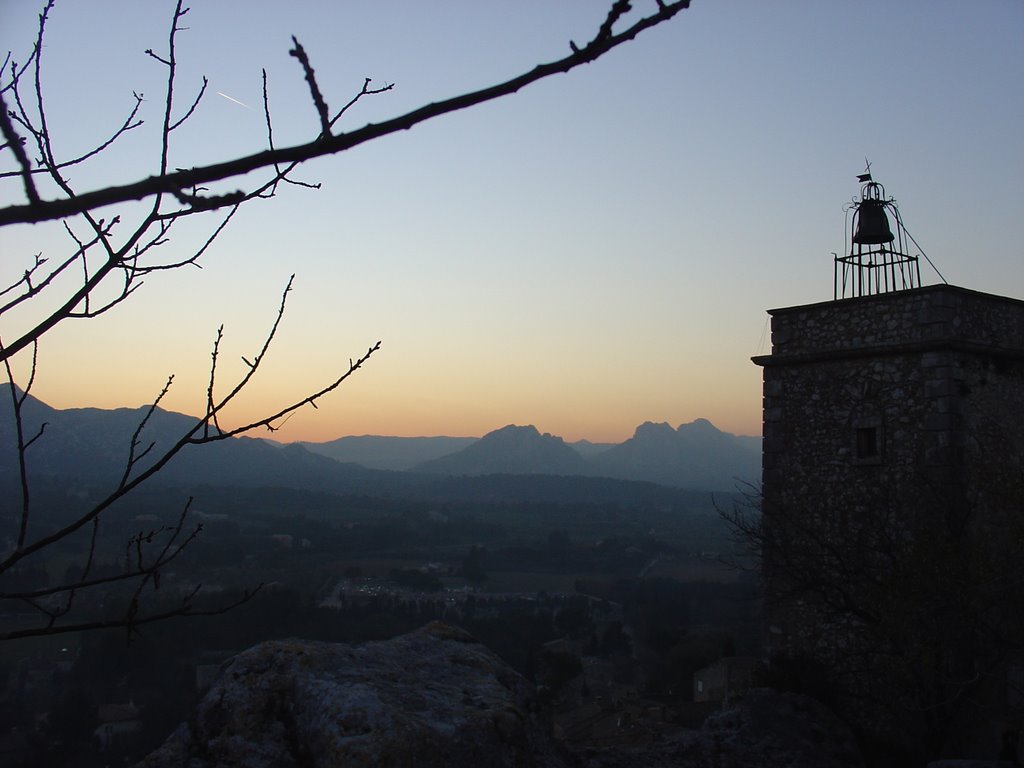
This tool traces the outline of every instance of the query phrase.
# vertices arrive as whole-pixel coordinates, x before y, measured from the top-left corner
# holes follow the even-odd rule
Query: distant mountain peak
[[[511,424],[492,431],[480,438],[480,442],[484,442],[508,444],[530,444],[538,442],[549,441],[563,442],[561,437],[554,436],[549,433],[542,433],[533,425],[523,426]]]
[[[539,430],[533,425],[527,425],[523,426],[513,424],[509,424],[505,426],[487,433],[482,440],[495,435],[528,434],[540,436]]]
[[[698,418],[675,429],[667,423],[645,422],[637,427],[632,438],[594,457],[592,463],[606,476],[646,480],[667,485],[729,490],[735,489],[736,478],[747,481],[756,480],[760,471],[760,452],[752,448],[750,438],[738,438],[717,428],[708,419]]]
[[[565,443],[562,438],[548,433],[541,434],[534,425],[521,426],[510,424],[486,434],[478,441],[459,451],[421,464],[416,468],[420,471],[458,475],[505,474],[584,474],[586,467],[585,462],[579,454]]]
[[[692,431],[695,432],[700,432],[708,434],[728,434],[718,429],[710,420],[703,418],[698,418],[691,422],[680,424],[676,432]]]
[[[634,439],[642,436],[665,435],[676,432],[668,422],[657,422],[645,421],[634,430]]]

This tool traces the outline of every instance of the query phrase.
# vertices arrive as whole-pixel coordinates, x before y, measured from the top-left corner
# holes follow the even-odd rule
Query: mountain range
[[[276,485],[339,492],[426,490],[444,478],[537,475],[641,481],[678,488],[732,491],[741,483],[757,481],[760,471],[760,439],[723,433],[703,418],[676,428],[648,422],[637,427],[633,437],[618,445],[568,442],[530,426],[509,425],[479,438],[441,437],[408,438],[373,436],[348,437],[328,442],[282,444],[255,438],[230,438],[203,446],[186,446],[151,482],[169,485]],[[72,478],[88,484],[116,481],[124,470],[130,438],[146,409],[55,409],[30,396],[25,401],[22,420],[27,440],[46,422],[45,434],[27,449],[33,475]],[[141,446],[154,445],[140,464],[140,470],[194,426],[194,417],[156,409],[142,435]],[[9,389],[0,386],[0,472],[13,480],[17,465]]]
[[[760,473],[760,439],[738,436],[720,431],[704,418],[673,428],[669,424],[647,422],[639,426],[632,437],[624,442],[597,450],[589,443],[583,452],[559,437],[539,432],[535,427],[510,425],[490,433],[459,451],[423,462],[413,467],[414,471],[452,475],[521,474],[546,474],[596,476],[652,482],[668,486],[714,490],[736,490],[737,485],[756,481]]]

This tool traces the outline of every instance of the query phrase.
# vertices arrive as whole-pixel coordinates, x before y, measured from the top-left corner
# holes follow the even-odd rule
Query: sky
[[[55,407],[135,407],[151,401],[172,372],[176,381],[163,406],[191,414],[204,406],[212,340],[219,325],[226,327],[219,381],[225,388],[262,343],[289,275],[296,275],[283,325],[259,378],[224,420],[237,424],[321,386],[379,339],[383,344],[364,369],[314,409],[304,408],[272,435],[281,440],[327,440],[350,434],[478,436],[507,424],[530,424],[571,441],[622,442],[643,421],[682,423],[705,417],[728,433],[761,433],[761,371],[749,358],[770,351],[766,309],[832,300],[833,253],[846,250],[844,205],[856,196],[866,157],[915,239],[951,284],[1024,299],[1024,267],[1018,238],[1024,198],[1024,4],[1018,0],[856,0],[694,0],[690,9],[593,63],[494,102],[443,117],[302,168],[297,178],[322,184],[319,190],[292,187],[244,207],[197,268],[154,275],[129,300],[97,319],[67,321],[43,338],[33,394]],[[194,2],[178,41],[180,104],[186,104],[206,74],[208,93],[172,147],[172,164],[187,168],[264,149],[261,68],[267,69],[276,144],[305,143],[320,130],[300,69],[288,54],[294,34],[308,52],[329,105],[343,104],[370,77],[395,88],[358,104],[340,125],[347,130],[513,76],[592,38],[608,6],[595,0],[459,2]],[[49,123],[59,151],[74,154],[102,140],[123,119],[133,90],[144,94],[144,126],[72,177],[80,191],[136,180],[154,172],[163,69],[143,51],[165,49],[171,2],[57,1],[42,62]],[[39,252],[53,260],[68,252],[69,238],[58,223],[0,229],[0,277],[11,283]],[[33,38],[39,4],[28,0],[0,0],[0,49],[23,61]],[[203,234],[182,232],[161,248],[184,254]],[[21,186],[0,180],[0,205],[24,202]],[[941,281],[922,259],[923,283]],[[650,13],[655,0],[635,0],[636,12]],[[123,205],[118,211],[127,222],[138,209]],[[16,334],[17,317],[0,334]]]

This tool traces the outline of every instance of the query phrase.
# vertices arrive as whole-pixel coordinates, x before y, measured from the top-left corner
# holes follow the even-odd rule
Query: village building
[[[731,656],[722,658],[695,672],[693,676],[693,702],[723,702],[729,694],[757,686],[764,664],[761,660],[756,658]]]

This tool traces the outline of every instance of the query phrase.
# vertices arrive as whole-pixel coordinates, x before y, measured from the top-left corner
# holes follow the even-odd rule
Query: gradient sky
[[[289,275],[297,274],[288,314],[263,376],[226,421],[246,418],[318,386],[379,338],[384,346],[365,369],[317,409],[297,413],[275,438],[325,440],[348,434],[479,435],[509,423],[529,424],[571,440],[622,441],[644,420],[681,423],[705,416],[727,432],[760,433],[760,372],[749,357],[768,352],[766,309],[832,299],[832,252],[845,250],[843,205],[856,195],[866,156],[920,245],[953,284],[1024,299],[1024,267],[1019,242],[1024,200],[1024,4],[1018,0],[775,0],[694,0],[691,9],[585,68],[537,84],[515,95],[308,165],[298,177],[324,184],[320,192],[288,187],[275,199],[248,204],[198,269],[154,276],[129,302],[96,320],[66,322],[42,344],[36,396],[57,407],[139,405],[152,399],[170,372],[177,378],[166,407],[195,414],[203,406],[210,345],[220,322],[226,324],[225,361],[255,353]],[[194,2],[179,44],[181,102],[187,101],[203,73],[211,79],[208,94],[172,154],[176,166],[207,164],[264,148],[260,68],[267,68],[278,144],[307,142],[319,129],[299,69],[288,53],[294,33],[308,51],[329,104],[339,106],[369,77],[397,84],[392,92],[360,104],[344,125],[352,128],[515,75],[592,37],[608,5],[598,2]],[[146,94],[145,118],[159,124],[162,69],[142,52],[164,47],[171,2],[62,1],[53,12],[43,67],[57,147],[74,154],[108,133],[128,108],[132,89]],[[154,171],[152,129],[73,177],[81,189],[135,180]],[[56,258],[68,248],[60,224],[0,230],[1,276],[15,279],[35,252]],[[0,0],[0,49],[25,59],[40,3]],[[0,203],[22,202],[18,186],[0,187]],[[185,252],[192,241],[183,236],[164,247]],[[924,283],[940,279],[923,265]]]

